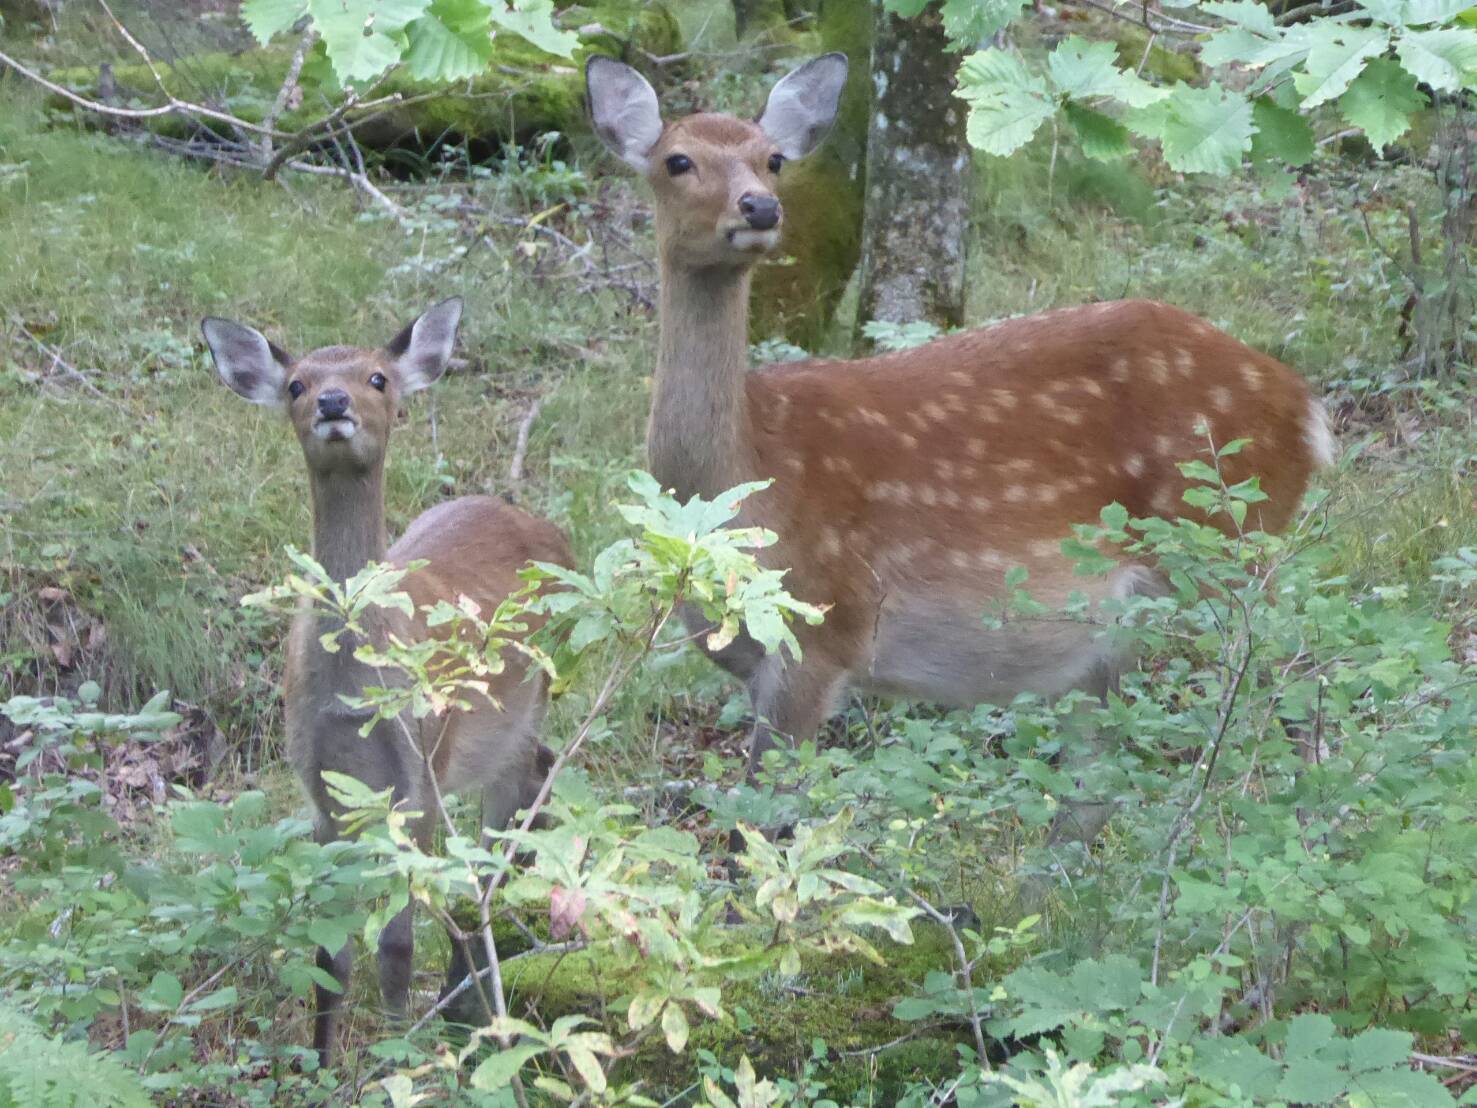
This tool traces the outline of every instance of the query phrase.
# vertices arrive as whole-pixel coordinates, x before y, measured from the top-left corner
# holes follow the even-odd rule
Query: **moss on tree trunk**
[[[961,324],[964,304],[964,245],[969,205],[970,151],[965,137],[965,108],[954,96],[957,58],[946,51],[949,44],[937,9],[930,9],[911,19],[900,19],[877,5],[872,52],[874,95],[867,149],[865,221],[863,226],[858,323],[873,319],[900,322],[926,320],[946,327]]]
[[[786,213],[781,257],[760,267],[755,276],[750,331],[757,340],[779,335],[810,350],[816,348],[824,337],[860,255],[867,122],[871,99],[869,68],[872,15],[869,0],[825,0],[820,7],[818,22],[821,50],[846,52],[851,66],[835,126],[820,150],[808,159],[785,166],[778,191]]]

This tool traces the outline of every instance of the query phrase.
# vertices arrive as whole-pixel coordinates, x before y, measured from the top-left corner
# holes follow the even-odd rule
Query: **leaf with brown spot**
[[[551,892],[550,901],[550,936],[556,941],[561,941],[578,926],[583,934],[583,928],[580,922],[587,905],[587,898],[580,888],[569,889],[556,885]]]

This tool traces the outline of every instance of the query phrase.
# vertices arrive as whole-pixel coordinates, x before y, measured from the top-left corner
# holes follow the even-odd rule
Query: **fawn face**
[[[784,162],[808,155],[823,140],[834,120],[848,65],[844,54],[829,54],[808,62],[781,80],[771,92],[766,109],[756,123],[713,113],[700,113],[663,125],[654,90],[636,70],[605,57],[591,57],[586,69],[588,98],[596,132],[612,152],[645,175],[655,192],[658,246],[668,260],[691,268],[750,265],[778,246],[783,214],[776,190]]]
[[[382,464],[400,396],[431,385],[444,371],[452,350],[462,305],[458,297],[433,306],[381,349],[337,346],[318,349],[296,360],[251,327],[218,318],[207,318],[201,326],[223,382],[239,395],[252,402],[284,411],[292,422],[311,471],[371,469]]]

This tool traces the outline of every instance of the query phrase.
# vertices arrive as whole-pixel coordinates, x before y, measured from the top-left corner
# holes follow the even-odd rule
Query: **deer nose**
[[[757,230],[770,230],[778,224],[780,216],[780,205],[778,199],[773,196],[746,194],[739,200],[739,208],[751,228]]]
[[[347,413],[350,403],[350,397],[344,390],[335,388],[326,390],[320,394],[317,400],[318,413],[322,419],[336,419],[341,418]]]

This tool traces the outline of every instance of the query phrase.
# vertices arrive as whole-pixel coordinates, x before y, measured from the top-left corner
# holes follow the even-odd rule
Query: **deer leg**
[[[315,986],[315,1012],[313,1028],[313,1048],[318,1055],[321,1067],[328,1068],[337,1058],[343,1015],[343,1010],[351,980],[354,941],[351,936],[337,953],[332,954],[324,948],[318,948],[316,959],[317,967],[331,976],[339,986],[336,993],[320,984]],[[333,821],[330,816],[320,813],[315,830],[315,839],[321,846],[336,839]]]
[[[1103,746],[1093,718],[1095,707],[1106,704],[1109,693],[1117,692],[1119,676],[1117,666],[1105,665],[1102,673],[1084,691],[1092,693],[1097,699],[1097,704],[1086,700],[1079,702],[1064,722],[1065,728],[1081,741],[1080,747],[1064,761],[1064,768],[1085,765],[1101,753]],[[1068,799],[1063,801],[1055,816],[1047,838],[1048,847],[1077,842],[1088,848],[1099,836],[1117,807],[1117,803]]]
[[[750,692],[756,719],[750,743],[746,779],[749,784],[754,784],[765,753],[784,744],[792,747],[811,738],[832,713],[846,676],[844,668],[811,649],[799,663],[784,659],[781,655],[771,655],[759,669],[751,683]],[[736,829],[730,835],[730,852],[737,853],[743,850],[743,834]]]
[[[555,760],[555,754],[542,744],[537,744],[531,762],[514,781],[505,780],[484,787],[481,794],[481,824],[484,830],[501,830],[510,824],[517,812],[532,807]],[[487,965],[485,949],[480,941],[463,942],[451,933],[451,955],[441,993],[443,999],[472,973],[480,973]],[[469,985],[444,1008],[445,1018],[451,1022],[471,1026],[483,1025],[488,1015],[475,985]],[[534,819],[533,828],[546,827],[547,820],[541,815]],[[527,857],[521,853],[514,857],[514,865],[526,865]],[[500,957],[517,952],[503,949],[499,943]]]

